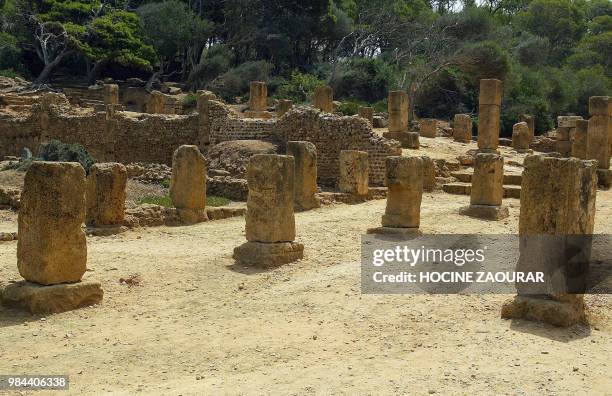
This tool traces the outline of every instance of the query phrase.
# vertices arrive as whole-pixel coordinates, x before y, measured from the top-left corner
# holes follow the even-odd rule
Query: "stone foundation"
[[[241,265],[268,268],[272,268],[293,262],[303,258],[303,254],[304,248],[303,244],[295,242],[287,242],[267,243],[250,241],[239,246],[234,249],[233,257],[236,261],[236,263]]]
[[[25,281],[23,281],[7,285],[2,292],[2,304],[8,307],[24,309],[33,314],[51,314],[64,312],[76,309],[101,303],[103,296],[103,291],[99,282],[84,281],[76,283],[61,284],[46,286]]]

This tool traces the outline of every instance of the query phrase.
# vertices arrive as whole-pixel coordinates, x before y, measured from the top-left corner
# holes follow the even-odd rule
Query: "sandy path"
[[[458,393],[462,394],[541,393],[610,394],[612,354],[612,298],[591,295],[592,326],[561,329],[519,321],[513,322],[499,319],[500,307],[506,296],[361,295],[359,280],[359,237],[366,228],[378,225],[385,203],[383,199],[359,205],[336,205],[296,215],[298,239],[306,245],[306,256],[303,261],[265,272],[236,268],[231,258],[232,248],[244,242],[244,218],[234,218],[185,227],[143,229],[112,238],[89,238],[89,271],[85,277],[102,281],[106,299],[101,306],[50,316],[43,320],[0,308],[0,373],[70,374],[72,394],[132,394],[138,391],[147,394],[322,394]],[[505,199],[512,216],[503,222],[487,222],[460,216],[455,212],[470,199],[437,192],[423,195],[422,230],[427,233],[514,233],[517,229],[519,200]],[[0,280],[20,279],[16,270],[16,242],[0,243]],[[596,232],[610,232],[612,221],[612,192],[599,192]],[[118,283],[119,278],[138,273],[143,285],[130,288]]]

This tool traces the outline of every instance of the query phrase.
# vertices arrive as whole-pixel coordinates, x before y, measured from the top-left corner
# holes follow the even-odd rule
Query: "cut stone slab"
[[[442,185],[442,190],[447,193],[457,195],[470,195],[471,191],[471,183],[467,182],[455,182],[451,183],[447,183]],[[520,185],[504,185],[504,198],[515,198],[520,199],[520,195],[521,189]]]
[[[405,227],[377,227],[375,228],[371,228],[367,229],[367,234],[385,234],[398,235],[403,236],[403,235],[407,236],[422,235],[422,233],[418,227],[413,227],[409,228]]]
[[[460,210],[460,214],[478,218],[486,219],[491,220],[500,220],[508,217],[509,213],[508,208],[504,206],[482,205],[470,205],[461,209]]]
[[[2,304],[6,306],[28,310],[31,314],[44,314],[59,313],[97,304],[101,302],[103,298],[103,291],[99,282],[87,281],[46,286],[25,281],[14,283],[5,287],[1,296]]]
[[[303,258],[303,254],[304,248],[303,244],[296,242],[289,242],[267,243],[249,241],[235,248],[234,249],[233,257],[237,263],[242,265],[269,268],[276,267],[296,261]]]
[[[383,133],[383,138],[396,140],[400,142],[402,148],[415,149],[419,149],[420,145],[419,140],[419,136],[420,136],[418,132],[387,132]]]
[[[505,173],[503,179],[503,185],[513,185],[520,186],[522,181],[522,175],[514,173]],[[471,183],[471,179],[474,172],[466,171],[454,171],[456,172],[451,172],[451,176],[457,178],[460,182],[465,183]]]
[[[515,296],[513,299],[506,301],[502,307],[501,313],[501,317],[505,319],[523,319],[544,322],[555,326],[564,327],[569,327],[582,321],[584,310],[582,300],[577,298],[575,302],[557,301],[549,299],[535,298],[524,296]]]

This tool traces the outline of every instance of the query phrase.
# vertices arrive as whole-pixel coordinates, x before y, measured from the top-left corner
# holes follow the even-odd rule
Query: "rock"
[[[87,281],[69,284],[60,284],[48,286],[44,286],[26,281],[22,281],[6,286],[2,292],[2,302],[4,306],[19,308],[28,310],[31,314],[48,314],[64,312],[91,305],[98,304],[103,300],[103,291],[99,282],[95,282]]]
[[[93,226],[120,225],[124,223],[127,176],[127,171],[124,165],[117,163],[98,163],[93,165],[87,178],[87,193],[86,197],[87,205],[87,224]]]
[[[368,176],[369,172],[368,153],[363,151],[349,150],[341,150],[339,159],[340,171],[339,188],[341,192],[348,193],[358,196],[365,197],[368,193]]]
[[[312,143],[304,141],[291,141],[287,143],[287,154],[293,156],[295,160],[294,195],[294,206],[295,210],[307,210],[320,207],[320,203],[315,195],[317,191],[317,154],[316,147]]]
[[[234,249],[234,257],[239,265],[263,267],[266,268],[276,267],[285,264],[290,263],[303,258],[303,252],[304,248],[303,244],[295,242],[267,243],[249,241]]]
[[[206,219],[206,164],[204,156],[201,154],[197,146],[189,145],[182,145],[174,153],[173,158],[172,175],[170,187],[170,196],[174,205],[179,211],[179,215],[188,223],[195,223]]]

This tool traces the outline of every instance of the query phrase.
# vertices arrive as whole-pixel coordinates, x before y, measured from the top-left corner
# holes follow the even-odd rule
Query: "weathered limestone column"
[[[437,133],[437,120],[435,119],[421,119],[420,126],[420,136],[430,138],[435,138]]]
[[[176,150],[173,155],[171,183],[170,186],[170,196],[181,220],[186,223],[195,223],[207,220],[206,207],[206,163],[204,157],[196,146],[190,145],[183,145]]]
[[[572,145],[572,141],[575,131],[577,121],[581,120],[583,118],[579,116],[557,116],[557,124],[558,126],[555,132],[556,141],[555,144],[555,151],[559,153],[564,157],[568,157],[571,155]]]
[[[152,91],[149,96],[149,100],[147,104],[147,113],[152,114],[165,114],[165,102],[164,95],[159,91]]]
[[[317,191],[317,152],[314,144],[306,141],[291,141],[287,143],[287,154],[294,157],[295,161],[294,194],[294,204],[295,210],[300,211],[307,210],[320,207],[319,199],[315,195]]]
[[[358,116],[367,120],[372,124],[373,124],[373,122],[374,108],[370,107],[366,107],[362,106],[363,107],[359,107]]]
[[[400,142],[403,148],[418,149],[420,146],[418,132],[408,132],[409,120],[409,101],[408,94],[404,91],[390,91],[388,97],[388,109],[389,117],[388,132],[383,133],[383,137],[396,140]]]
[[[456,114],[454,118],[453,125],[453,137],[454,141],[466,143],[470,143],[472,140],[472,130],[473,128],[471,116],[468,114]]]
[[[571,279],[567,279],[562,275],[570,273],[572,278],[580,277],[584,264],[575,260],[578,256],[576,248],[580,247],[587,262],[590,250],[590,240],[589,235],[593,234],[594,226],[596,187],[596,161],[585,161],[574,158],[562,158],[551,155],[536,155],[525,158],[522,180],[519,224],[520,244],[520,256],[517,266],[517,271],[545,271],[546,287],[554,285],[553,294],[546,297],[536,296],[532,287],[522,286],[518,288],[518,296],[504,304],[501,314],[502,318],[523,318],[529,320],[542,321],[559,326],[570,326],[580,321],[584,314],[584,303],[582,294],[566,294],[557,291],[573,287]]]
[[[521,122],[514,124],[513,128],[512,139],[512,146],[517,152],[522,153],[533,152],[529,148],[530,139],[530,134],[528,124],[525,122]]]
[[[18,221],[18,235],[17,256],[19,273],[25,278],[25,282],[19,282],[7,286],[2,294],[3,304],[24,308],[34,313],[48,313],[61,312],[100,302],[103,294],[99,282],[80,282],[86,270],[87,254],[86,238],[81,226],[85,218],[85,171],[78,163],[60,162],[34,162],[26,173]]]
[[[418,234],[420,222],[420,208],[422,199],[423,187],[423,160],[419,157],[410,157],[392,156],[386,158],[386,183],[388,188],[386,208],[385,213],[382,217],[382,227],[374,228],[366,230],[368,234]]]
[[[209,101],[217,99],[215,94],[209,91],[199,90],[197,93],[197,104],[196,104],[198,115],[198,145],[201,149],[210,144],[210,133],[209,110]]]
[[[294,157],[269,154],[258,154],[251,157],[247,171],[247,177],[249,192],[247,203],[246,226],[246,238],[248,242],[235,248],[233,256],[238,264],[257,266],[271,267],[293,262],[303,257],[303,245],[294,241],[295,237],[294,196]]]
[[[588,126],[589,120],[577,120],[576,123],[576,127],[574,131],[572,143],[572,149],[571,156],[577,158],[582,159],[586,159],[587,141]]]
[[[293,108],[293,101],[284,99],[280,99],[282,100],[279,100],[276,108],[277,116],[278,118],[282,117],[282,116]]]
[[[257,81],[250,81],[249,110],[254,111],[267,111],[267,100],[268,94],[267,89],[267,85],[265,82]]]
[[[117,163],[96,163],[91,168],[87,180],[86,203],[87,203],[86,222],[88,226],[97,228],[97,230],[89,230],[96,235],[107,235],[125,231],[127,228],[123,226],[125,217],[125,207],[127,176],[127,171],[124,165]]]
[[[475,155],[474,168],[474,172],[472,179],[470,205],[460,210],[460,213],[468,216],[494,220],[500,220],[509,216],[508,208],[501,205],[504,193],[503,184],[503,157],[493,153],[479,153]]]
[[[527,114],[523,114],[519,115],[519,122],[526,122],[528,126],[529,130],[529,144],[534,139],[535,135],[535,120],[534,116]]]
[[[501,106],[502,98],[502,81],[495,79],[482,79],[480,82],[479,106],[478,145],[479,151],[484,152],[493,152],[497,151],[499,143]]]
[[[436,167],[435,163],[433,159],[427,156],[421,156],[423,163],[423,190],[429,192],[433,191],[437,188],[436,175]]]
[[[324,112],[329,113],[333,113],[334,109],[333,98],[333,91],[331,87],[327,86],[320,86],[315,89],[313,96],[313,103],[314,107],[319,109]]]
[[[349,150],[343,150],[340,152],[339,163],[340,169],[339,188],[341,192],[351,194],[361,198],[367,197],[369,185],[369,170],[368,153],[363,151]]]
[[[104,104],[107,106],[114,106],[119,104],[119,86],[115,84],[105,84],[104,87]]]
[[[597,173],[600,186],[608,189],[612,183],[612,175],[610,169],[610,145],[608,141],[609,135],[608,126],[612,105],[612,101],[607,97],[598,96],[589,98],[589,112],[591,116],[589,120],[587,136],[587,159],[597,160],[598,164],[598,169]]]

